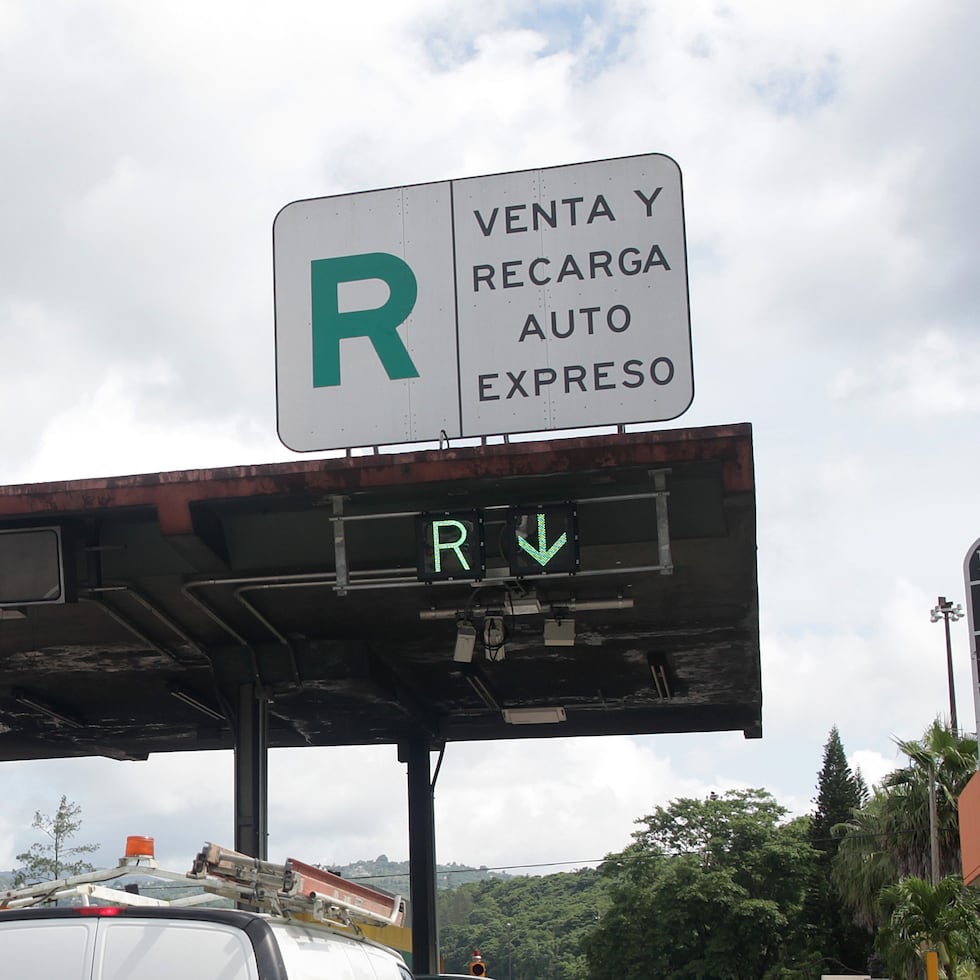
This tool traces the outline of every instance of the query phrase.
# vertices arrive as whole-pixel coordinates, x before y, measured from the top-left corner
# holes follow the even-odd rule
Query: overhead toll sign
[[[285,446],[300,451],[671,419],[684,413],[694,397],[681,174],[674,160],[659,154],[638,156],[294,202],[280,210],[274,225],[278,429]]]

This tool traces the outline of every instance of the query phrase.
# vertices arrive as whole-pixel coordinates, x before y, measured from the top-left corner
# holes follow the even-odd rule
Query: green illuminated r
[[[418,290],[416,278],[409,265],[396,255],[378,252],[313,260],[311,266],[312,325],[313,343],[313,387],[339,386],[341,382],[340,340],[359,336],[368,338],[391,380],[419,377],[419,372],[396,329],[408,318],[416,302]],[[389,288],[389,297],[383,305],[371,309],[339,312],[339,287],[341,283],[380,279]]]
[[[470,566],[463,553],[462,548],[467,539],[468,533],[466,526],[457,520],[446,519],[432,521],[432,533],[434,557],[434,568],[437,573],[442,572],[442,551],[447,550],[454,551],[460,564],[464,570],[469,571]],[[458,536],[453,540],[442,541],[442,531],[445,527],[457,530]]]

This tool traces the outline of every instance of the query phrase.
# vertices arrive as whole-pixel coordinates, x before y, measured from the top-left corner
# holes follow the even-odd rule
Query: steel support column
[[[436,912],[436,865],[434,811],[434,797],[430,773],[430,751],[428,737],[422,736],[399,746],[399,760],[408,765],[409,864],[412,931],[412,969],[416,974],[434,974],[439,972],[438,939]]]
[[[253,683],[239,686],[235,735],[236,745],[234,756],[235,776],[235,850],[263,860],[267,859],[268,783],[268,702],[262,689]]]

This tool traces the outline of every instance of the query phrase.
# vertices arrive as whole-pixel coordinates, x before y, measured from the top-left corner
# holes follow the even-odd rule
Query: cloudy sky
[[[684,171],[696,399],[676,426],[752,422],[755,435],[765,736],[748,742],[739,733],[449,746],[436,789],[438,858],[487,866],[582,865],[628,843],[634,819],[672,798],[738,786],[765,786],[794,813],[809,809],[828,731],[836,723],[850,757],[872,782],[899,762],[892,739],[915,737],[948,706],[943,634],[928,617],[939,593],[963,601],[963,555],[980,533],[977,381],[980,370],[976,92],[980,89],[980,13],[967,0],[835,0],[804,6],[771,0],[479,0],[376,0],[372,3],[83,0],[0,0],[0,410],[0,485],[293,459],[276,435],[271,226],[281,206],[296,199],[649,152],[670,154]],[[205,840],[233,843],[230,757],[207,753],[127,764],[103,759],[0,764],[0,869],[33,840],[33,811],[53,812],[62,793],[83,806],[82,839],[103,845],[98,861],[112,864],[127,833],[154,834],[163,858],[181,869]],[[332,862],[408,854],[404,771],[393,748],[272,752],[269,856]],[[961,725],[975,728],[966,623],[952,626]],[[322,785],[320,807],[297,814],[288,801]]]

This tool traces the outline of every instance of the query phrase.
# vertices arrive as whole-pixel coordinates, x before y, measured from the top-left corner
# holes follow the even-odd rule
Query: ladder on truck
[[[289,858],[283,865],[265,862],[213,844],[207,844],[196,857],[188,878],[209,882],[216,880],[225,883],[223,894],[243,904],[252,905],[262,910],[304,913],[316,919],[356,928],[359,923],[380,926],[404,924],[405,905],[401,897],[344,878],[337,874]]]
[[[297,915],[309,920],[359,931],[361,925],[403,925],[406,906],[402,898],[291,858],[283,864],[270,863],[208,842],[194,858],[191,870],[183,874],[160,868],[153,856],[151,838],[129,838],[126,854],[114,868],[0,892],[0,911],[63,902],[125,906],[166,907],[192,907],[226,899],[253,910],[281,916]],[[150,888],[162,882],[200,888],[199,892],[169,899],[153,897],[141,892],[151,878]],[[131,841],[141,842],[131,848]]]

